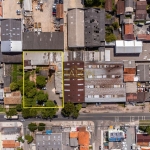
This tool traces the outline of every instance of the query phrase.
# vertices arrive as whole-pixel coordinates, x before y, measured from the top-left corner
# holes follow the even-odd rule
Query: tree
[[[48,119],[48,118],[50,114],[48,113],[50,112],[46,110],[48,109],[42,109],[41,114],[42,118],[44,119]]]
[[[119,26],[118,22],[114,22],[112,25],[116,31],[119,27]]]
[[[149,134],[150,136],[150,126],[147,126],[146,129],[147,134]]]
[[[36,73],[39,73],[40,69],[39,67],[36,67],[36,71],[35,69]]]
[[[53,101],[49,100],[45,103],[45,107],[55,107],[55,105]]]
[[[45,124],[43,123],[39,123],[38,127],[38,131],[42,131],[45,130]]]
[[[10,118],[15,115],[17,115],[17,110],[13,108],[10,108],[8,112],[7,110],[6,113],[7,117],[11,117]]]
[[[24,119],[25,117],[25,119],[30,117],[30,112],[29,114],[30,110],[29,108],[26,108],[22,110],[22,115]]]
[[[27,93],[35,87],[35,83],[33,81],[25,80],[24,83],[24,94],[27,95],[29,94]]]
[[[108,34],[110,35],[106,34],[106,39],[105,37],[106,42],[111,42],[116,40],[116,38],[114,34]]]
[[[20,104],[16,105],[16,110],[19,112],[23,111],[22,110],[22,106],[23,105]]]
[[[26,72],[24,75],[24,80],[29,80],[30,74],[30,72]]]
[[[37,130],[37,127],[36,123],[31,123],[29,125],[28,123],[28,128],[31,132],[35,132],[33,131]]]
[[[64,117],[69,117],[75,109],[75,107],[73,103],[69,102],[65,104],[64,107],[61,112]]]
[[[25,139],[26,139],[28,144],[29,144],[33,141],[33,137],[28,134],[29,135],[25,135]]]
[[[42,104],[48,100],[48,94],[46,94],[42,91],[38,91],[40,92],[37,92],[36,97],[35,97],[37,102],[39,103],[37,104]]]
[[[23,150],[23,148],[17,148],[17,150]]]
[[[92,5],[94,1],[95,0],[86,0],[86,4],[88,5]]]
[[[10,87],[11,91],[15,91],[19,89],[18,84],[14,82],[13,81],[10,85]]]
[[[37,91],[36,88],[31,89],[29,92],[26,93],[26,94],[28,98],[32,98],[36,95]]]
[[[72,114],[72,117],[76,119],[78,117],[79,113],[79,111],[75,109]]]
[[[46,82],[45,77],[41,76],[37,76],[36,80],[36,84],[38,88],[43,88],[46,84]]]
[[[22,136],[20,136],[19,138],[18,136],[18,141],[24,143],[24,139],[23,141]]]
[[[30,116],[35,118],[37,115],[37,110],[33,108],[31,108],[30,111]]]
[[[75,107],[78,112],[81,110],[82,106],[82,104],[77,104]]]

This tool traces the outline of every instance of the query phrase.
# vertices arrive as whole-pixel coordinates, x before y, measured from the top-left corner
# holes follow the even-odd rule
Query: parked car
[[[63,4],[63,0],[59,0],[59,3],[62,4]]]
[[[19,120],[22,122],[23,122],[26,120],[24,119]]]
[[[42,90],[46,90],[48,88],[44,87],[43,86]]]
[[[59,4],[59,0],[54,0],[54,4],[57,5],[55,4]]]
[[[55,101],[54,99],[54,104],[57,105],[56,99]]]
[[[53,8],[52,11],[52,15],[54,15],[55,17],[56,13],[56,8]]]
[[[58,118],[58,115],[54,115],[53,118]]]
[[[17,15],[21,15],[21,10],[18,10],[16,11]]]

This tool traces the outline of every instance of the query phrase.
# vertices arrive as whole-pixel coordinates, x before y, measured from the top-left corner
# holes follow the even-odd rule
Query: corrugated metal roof
[[[111,13],[112,9],[112,0],[106,0],[105,5],[105,11],[110,11]]]
[[[137,3],[136,9],[139,10],[146,10],[147,4],[147,2],[145,1],[139,1],[135,2]]]
[[[146,10],[136,10],[135,16],[135,20],[144,20],[145,21],[146,20],[147,12]]]
[[[23,6],[25,11],[32,11],[32,0],[23,0]]]

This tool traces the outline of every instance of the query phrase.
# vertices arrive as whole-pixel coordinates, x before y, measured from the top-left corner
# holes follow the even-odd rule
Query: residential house
[[[106,0],[105,5],[105,11],[111,12],[112,10],[112,4],[113,6],[112,1],[113,0]]]
[[[126,100],[125,89],[125,85],[123,81],[123,64],[118,62],[119,63],[107,62],[103,63],[97,62],[85,62],[84,69],[85,75],[84,73],[85,93],[85,102],[87,103],[104,102],[111,102],[109,103],[116,102],[125,102]]]
[[[41,32],[40,34],[33,32],[23,32],[23,50],[38,50],[36,51],[45,50],[64,50],[64,33],[62,32]]]
[[[134,1],[132,0],[125,0],[125,14],[128,14],[126,15],[133,13]]]
[[[21,92],[19,91],[13,92],[12,91],[10,95],[8,90],[8,94],[7,92],[5,93],[4,102],[5,107],[8,108],[15,105],[20,104],[21,104]]]
[[[137,36],[137,40],[142,41],[150,41],[150,35],[146,34],[138,34]]]
[[[150,135],[146,134],[137,134],[137,145],[140,146],[146,146],[144,147],[149,146],[150,139]]]
[[[46,134],[42,134],[38,133],[35,135],[36,143],[36,150],[51,149],[55,149],[62,150],[62,133],[52,133],[48,135]]]
[[[75,47],[73,48],[78,47],[83,47],[85,46],[84,39],[84,9],[75,8],[73,9],[68,9],[68,47],[72,48]]]
[[[146,8],[147,6],[147,2],[145,1],[137,1],[136,11],[135,16],[135,20],[138,21],[145,21],[146,20],[147,12]]]
[[[116,45],[115,54],[117,55],[121,54],[119,55],[139,55],[142,51],[142,45],[143,45],[141,41],[138,41],[134,40],[130,41],[116,40]]]
[[[19,147],[20,147],[20,143],[15,141],[16,140],[4,140],[3,139],[2,144],[3,149],[1,150],[11,150],[9,149],[14,150]]]
[[[85,92],[84,85],[84,62],[82,61],[67,61],[69,62],[64,62],[64,83],[63,81],[64,85],[64,98],[65,102],[82,103],[84,102],[84,96]]]
[[[56,14],[56,18],[61,19],[59,18],[63,18],[63,12],[64,14],[63,9],[63,4],[57,4],[56,7],[56,11],[57,9]]]
[[[117,3],[117,15],[123,15],[125,12],[125,2],[121,0],[118,0]]]
[[[124,26],[124,31],[125,29],[124,34],[124,40],[135,40],[134,34],[133,31],[133,23],[130,23],[130,20],[128,24],[127,22],[127,20]],[[132,21],[131,20],[131,22],[132,22]]]

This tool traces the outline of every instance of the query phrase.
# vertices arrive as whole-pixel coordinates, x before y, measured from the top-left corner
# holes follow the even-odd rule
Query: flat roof
[[[31,32],[23,32],[23,49],[26,50],[64,50],[64,33],[62,32],[42,32],[38,34],[39,33]]]
[[[56,11],[57,9],[56,14],[56,18],[63,18],[63,12],[64,14],[63,9],[63,4],[57,4],[56,7]]]

